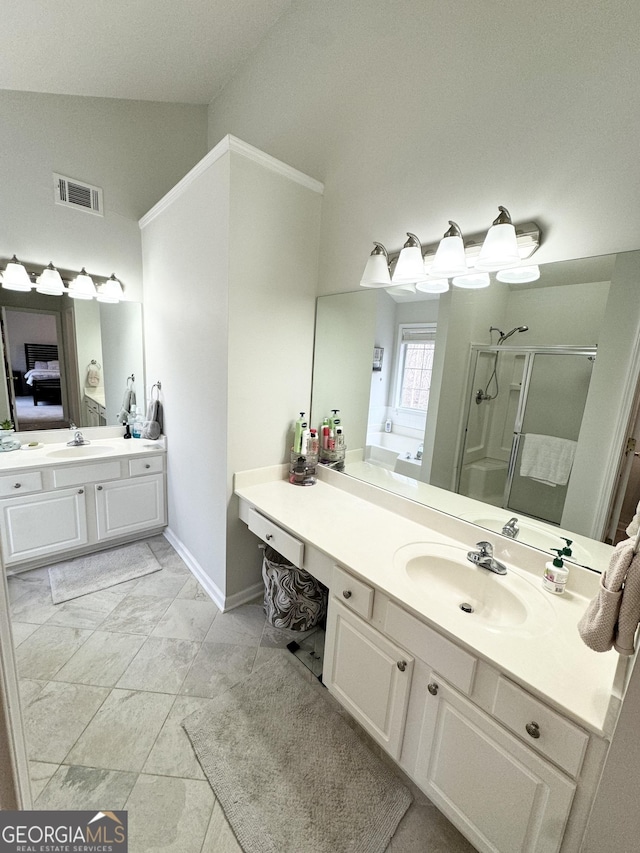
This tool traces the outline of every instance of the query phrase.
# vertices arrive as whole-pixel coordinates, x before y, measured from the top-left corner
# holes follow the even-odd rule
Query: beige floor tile
[[[400,823],[391,841],[390,848],[391,853],[423,853],[427,851],[431,853],[475,853],[475,849],[433,804],[421,805],[414,803],[409,809]]]
[[[242,853],[242,849],[239,844],[225,816],[220,804],[216,799],[201,853]]]
[[[34,804],[40,794],[58,768],[59,764],[34,761],[29,762],[30,779],[32,799]]]
[[[188,737],[182,726],[182,721],[195,712],[205,710],[210,704],[212,700],[196,697],[178,696],[143,768],[144,773],[196,779],[205,779],[204,775]]]
[[[163,598],[174,599],[184,584],[187,575],[181,574],[177,576],[172,574],[168,571],[162,570],[146,576],[139,579],[135,588],[130,596],[153,596],[159,598]]]
[[[178,694],[191,665],[199,650],[200,644],[186,640],[157,637],[149,637],[117,683],[118,687],[127,689]]]
[[[265,623],[264,613],[260,605],[246,605],[225,613],[220,613],[214,621],[205,639],[206,642],[225,643],[236,645],[259,646]]]
[[[165,694],[113,689],[100,709],[65,758],[66,763],[99,768],[137,772],[141,770],[162,727],[173,703],[175,697]]]
[[[57,606],[53,604],[49,586],[42,584],[34,584],[11,604],[11,618],[22,622],[42,624],[55,614]]]
[[[16,650],[16,658],[19,672],[21,677],[50,680],[56,673],[83,644],[92,635],[90,630],[68,627],[42,625],[24,641]]]
[[[50,682],[27,704],[23,702],[23,714],[27,747],[30,760],[53,763],[61,763],[72,746],[76,742],[109,694],[109,690],[101,687]]]
[[[91,629],[96,629],[125,597],[125,592],[115,592],[116,587],[108,590],[103,590],[68,601],[55,606],[55,611],[47,621],[47,625],[58,625]]]
[[[53,774],[34,804],[35,809],[56,810],[117,810],[122,809],[138,777],[138,773],[99,769],[90,767],[61,765]]]
[[[96,630],[79,649],[55,675],[54,680],[110,687],[114,686],[136,655],[145,641],[144,636],[128,634],[122,634]]]
[[[159,598],[155,596],[131,594],[124,598],[105,619],[100,626],[102,630],[115,632],[148,635],[155,627],[158,621],[172,602],[170,598]]]
[[[43,680],[27,679],[19,679],[19,689],[21,700],[24,706],[28,705],[45,686],[48,682]]]
[[[14,648],[16,648],[33,633],[36,631],[39,626],[37,624],[25,623],[13,620],[12,625]]]
[[[151,636],[190,640],[198,642],[203,641],[214,619],[218,613],[218,609],[213,602],[200,600],[176,599],[171,604],[154,629]]]
[[[196,579],[195,577],[189,576],[180,591],[176,597],[178,599],[189,599],[200,600],[208,602],[212,600],[206,591]]]
[[[182,685],[180,693],[186,695],[212,698],[225,691],[251,673],[256,653],[256,647],[207,642],[203,643]]]
[[[214,796],[208,782],[204,781],[141,774],[128,799],[126,805],[129,815],[129,827],[130,849],[134,853],[200,853],[213,808]]]

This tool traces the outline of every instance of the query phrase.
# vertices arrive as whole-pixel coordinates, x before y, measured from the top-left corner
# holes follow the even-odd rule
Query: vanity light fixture
[[[98,291],[97,296],[97,301],[105,303],[117,303],[121,301],[123,297],[123,292],[121,283],[115,276],[113,273],[105,282]]]
[[[427,293],[434,293],[434,294],[447,292],[449,289],[449,283],[447,278],[443,278],[439,279],[430,279],[424,282],[420,282],[416,284],[416,290]]]
[[[449,220],[450,227],[445,233],[439,244],[428,273],[435,278],[450,277],[464,274],[468,271],[468,267],[462,235],[460,228],[454,221]]]
[[[387,287],[391,285],[391,279],[389,271],[389,264],[388,253],[384,245],[378,242],[374,242],[374,247],[368,259],[360,284],[363,287],[375,288],[380,287]]]
[[[540,278],[540,271],[538,265],[530,265],[501,270],[496,273],[496,279],[501,282],[515,284],[523,284],[536,281]]]
[[[41,273],[36,280],[36,292],[45,295],[61,295],[66,292],[63,280],[58,271],[51,262]]]
[[[407,232],[408,238],[400,252],[392,278],[391,285],[410,283],[417,284],[415,283],[426,281],[428,277],[425,271],[421,245],[419,240],[414,233]]]
[[[7,265],[2,278],[2,288],[10,290],[26,292],[32,290],[32,283],[28,273],[25,267],[17,258],[15,254]]]
[[[70,284],[68,291],[68,295],[73,298],[88,300],[97,297],[97,292],[94,282],[83,267],[81,271]]]
[[[470,272],[463,275],[454,277],[452,280],[452,284],[457,287],[469,289],[479,289],[487,287],[490,285],[490,278],[488,273],[479,271],[477,272]]]
[[[486,271],[495,271],[517,266],[521,260],[516,237],[516,231],[508,210],[504,206],[499,206],[499,214],[488,231],[479,254],[475,262],[475,269]]]

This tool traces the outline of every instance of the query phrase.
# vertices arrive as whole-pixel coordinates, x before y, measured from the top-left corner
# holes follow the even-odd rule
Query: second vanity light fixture
[[[470,289],[487,287],[490,283],[489,272],[495,272],[499,281],[516,284],[534,281],[540,276],[538,266],[522,266],[522,261],[530,257],[540,245],[540,230],[536,223],[526,223],[516,228],[507,209],[499,205],[499,213],[483,240],[476,234],[465,243],[460,228],[456,222],[449,220],[449,227],[437,246],[422,246],[415,234],[407,233],[408,238],[401,251],[390,256],[383,244],[375,242],[360,283],[362,287],[377,288],[383,287],[412,292],[442,293],[449,289],[449,278],[455,286]],[[390,272],[395,260],[395,268]]]
[[[124,297],[123,289],[119,280],[113,274],[97,286],[84,267],[76,275],[69,273],[69,285],[66,286],[62,276],[53,264],[49,263],[38,275],[34,270],[30,270],[14,255],[0,275],[1,287],[8,290],[27,292],[33,289],[38,293],[51,296],[60,296],[66,294],[73,299],[90,300],[95,298],[98,302],[113,303],[120,302]]]

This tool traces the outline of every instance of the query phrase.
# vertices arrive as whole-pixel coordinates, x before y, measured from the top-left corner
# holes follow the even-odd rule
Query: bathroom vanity
[[[164,442],[117,438],[92,438],[89,444],[71,447],[65,443],[43,443],[35,447],[0,453],[0,535],[4,564],[10,572],[46,565],[56,559],[72,557],[160,532],[166,524],[166,483],[165,464],[166,450]]]
[[[579,850],[591,805],[621,703],[626,667],[618,664],[618,653],[595,654],[582,643],[575,626],[599,585],[599,574],[573,565],[565,595],[548,595],[540,585],[546,555],[520,543],[489,534],[475,526],[325,469],[313,488],[299,489],[286,482],[284,469],[280,467],[236,474],[235,488],[240,500],[240,516],[252,532],[330,588],[323,681],[333,695],[481,852],[574,853]],[[493,541],[496,557],[508,567],[503,577],[469,563],[466,553],[486,538]]]

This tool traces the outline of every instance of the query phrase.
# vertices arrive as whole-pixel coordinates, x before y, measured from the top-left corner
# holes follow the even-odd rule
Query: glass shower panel
[[[576,445],[565,444],[561,447],[553,441],[553,437],[577,443],[592,372],[593,355],[566,353],[534,353],[532,360],[519,433],[512,477],[503,506],[508,509],[560,525],[567,489],[566,475],[571,453]],[[534,477],[541,472],[531,465],[531,459],[540,459],[544,473],[542,477]],[[529,451],[523,463],[525,448]]]

